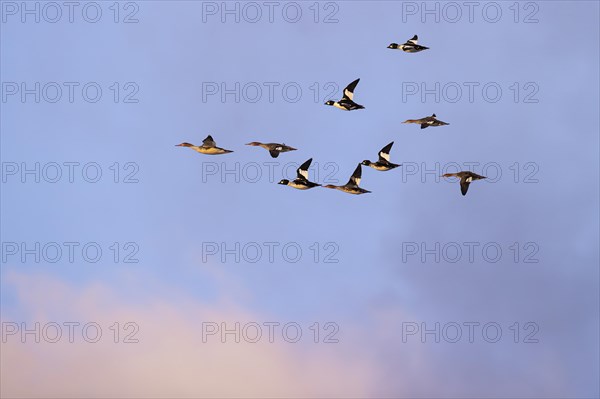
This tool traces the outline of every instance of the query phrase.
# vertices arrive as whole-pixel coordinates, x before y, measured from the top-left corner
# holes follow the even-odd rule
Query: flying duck
[[[272,158],[277,158],[281,152],[293,151],[297,149],[284,144],[272,143],[253,142],[245,144],[251,146],[259,146],[269,151]]]
[[[290,186],[290,187],[302,190],[310,189],[317,186],[322,186],[316,183],[308,181],[308,170],[312,161],[312,158],[302,164],[297,170],[297,178],[292,181],[286,179],[282,179],[278,184]]]
[[[446,173],[441,177],[456,177],[460,178],[460,182],[461,192],[463,196],[467,193],[469,186],[471,182],[476,180],[485,179],[486,177],[474,173],[469,171],[463,171],[456,173]]]
[[[389,154],[394,142],[392,142],[382,148],[378,155],[380,156],[377,162],[372,162],[368,160],[364,160],[361,165],[369,166],[374,169],[380,171],[387,171],[395,168],[402,165],[400,164],[395,164],[390,162],[389,159],[390,158]]]
[[[419,119],[409,119],[401,123],[411,123],[420,124],[421,128],[422,129],[426,128],[430,126],[439,126],[448,125],[450,124],[439,120],[436,118],[436,114],[435,113],[430,116]]]
[[[200,153],[205,154],[214,155],[230,153],[234,151],[224,149],[216,146],[216,142],[215,142],[210,134],[203,140],[203,144],[201,146],[197,146],[186,142],[184,142],[175,146],[179,146],[188,147]]]
[[[360,162],[346,185],[340,186],[330,185],[322,186],[326,188],[336,189],[342,191],[346,193],[359,195],[366,193],[370,193],[370,191],[360,188],[359,186],[361,179],[361,166]]]
[[[325,105],[333,106],[343,110],[352,111],[350,110],[364,109],[365,107],[354,102],[353,97],[354,91],[356,87],[360,80],[361,79],[357,79],[349,84],[344,90],[342,99],[338,101],[334,101],[330,100],[325,103]]]
[[[414,53],[429,49],[428,47],[422,46],[417,44],[418,40],[418,36],[414,35],[412,39],[406,41],[408,42],[405,43],[400,45],[396,43],[392,43],[386,48],[393,49],[397,49],[410,53]]]

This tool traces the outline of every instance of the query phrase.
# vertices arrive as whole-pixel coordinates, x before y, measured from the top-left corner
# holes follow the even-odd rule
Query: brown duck
[[[409,119],[401,123],[411,123],[420,124],[422,130],[423,129],[432,126],[438,126],[449,125],[449,123],[444,122],[437,119],[436,114],[432,114],[431,116],[422,118],[420,119]]]
[[[246,144],[250,146],[257,146],[261,147],[265,149],[270,153],[271,157],[276,158],[278,157],[280,153],[285,152],[294,151],[297,149],[290,146],[284,145],[286,144],[272,143],[251,142]]]
[[[213,155],[224,154],[233,152],[234,151],[224,149],[216,146],[216,142],[213,139],[211,135],[208,135],[206,139],[203,140],[203,145],[199,146],[184,142],[175,146],[179,146],[188,147],[200,153],[204,154]]]
[[[446,173],[441,177],[456,177],[460,178],[460,182],[461,192],[463,196],[467,193],[470,183],[473,181],[487,178],[487,177],[479,175],[469,171],[462,171],[457,173]]]

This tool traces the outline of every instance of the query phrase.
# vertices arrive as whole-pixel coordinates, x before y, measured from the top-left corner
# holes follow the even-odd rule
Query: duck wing
[[[312,161],[312,158],[303,163],[297,170],[297,175],[298,179],[301,179],[308,180],[308,170]]]
[[[352,82],[344,89],[343,96],[342,100],[348,100],[352,101],[354,92],[355,89],[360,80],[360,78]]]
[[[203,141],[203,147],[216,147],[216,143],[213,139],[211,135],[208,135]]]

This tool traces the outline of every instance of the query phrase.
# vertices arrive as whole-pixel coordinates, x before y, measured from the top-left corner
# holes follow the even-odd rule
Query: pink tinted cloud
[[[269,343],[265,331],[259,343],[235,342],[232,336],[223,344],[219,335],[211,336],[202,342],[202,321],[226,322],[231,327],[236,323],[275,321],[247,309],[222,302],[208,305],[186,298],[161,298],[142,304],[131,304],[110,287],[100,284],[78,287],[49,276],[9,273],[3,279],[3,286],[11,286],[17,292],[19,315],[27,314],[25,320],[3,316],[3,321],[27,321],[30,329],[36,320],[43,326],[49,322],[79,321],[82,325],[93,320],[101,326],[103,335],[97,343],[88,343],[82,337],[80,328],[75,330],[73,344],[68,341],[67,328],[63,326],[63,336],[56,344],[42,341],[36,344],[31,334],[23,344],[19,335],[7,336],[1,352],[2,397],[322,397],[365,397],[374,388],[376,369],[368,354],[353,346],[350,350],[342,344],[312,344],[312,336],[297,344],[287,343],[277,334],[274,343]],[[138,343],[123,343],[124,335],[123,326],[128,320],[139,325]],[[109,327],[116,321],[121,323],[120,343],[113,343],[114,333]],[[303,325],[304,333],[308,333],[308,325]]]
[[[226,323],[229,328],[238,323],[278,321],[282,324],[293,320],[279,320],[251,309],[247,305],[228,302],[226,292],[243,289],[233,276],[225,276],[218,270],[211,280],[224,297],[210,304],[187,297],[164,284],[159,295],[152,281],[133,275],[127,276],[137,284],[126,284],[136,291],[129,292],[101,283],[79,286],[49,276],[18,273],[3,273],[2,288],[16,292],[17,304],[9,309],[3,308],[2,321],[35,322],[65,321],[96,322],[103,328],[103,337],[96,343],[84,342],[79,329],[72,344],[65,335],[58,343],[34,343],[31,336],[22,344],[19,335],[9,336],[0,351],[1,397],[274,397],[499,397],[568,397],[568,377],[558,351],[544,345],[511,346],[481,343],[469,344],[421,343],[418,336],[412,336],[407,344],[402,342],[402,321],[421,320],[407,308],[398,304],[372,307],[369,312],[370,318],[358,318],[352,323],[340,322],[340,344],[314,344],[308,323],[301,323],[304,335],[300,343],[284,342],[280,332],[275,334],[275,343],[268,343],[267,328],[263,326],[263,336],[258,343],[235,342],[230,334],[224,344],[218,334],[202,340],[202,322]],[[123,343],[125,322],[134,322],[139,326],[138,343]],[[108,328],[116,322],[120,323],[119,343],[114,343],[113,331]]]

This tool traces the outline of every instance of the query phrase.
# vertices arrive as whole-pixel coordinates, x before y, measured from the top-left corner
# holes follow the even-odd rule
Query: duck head
[[[367,160],[365,160],[361,162],[362,165],[369,166],[371,165],[371,161]]]
[[[324,104],[329,106],[333,106],[334,105],[334,101],[330,100],[324,103]]]
[[[399,45],[396,43],[392,43],[386,48],[391,49],[398,49]]]
[[[289,180],[285,179],[282,179],[282,180],[278,182],[278,184],[283,185],[287,185],[289,184]]]
[[[181,143],[175,146],[191,147],[194,145],[186,142],[182,142],[184,143]]]

